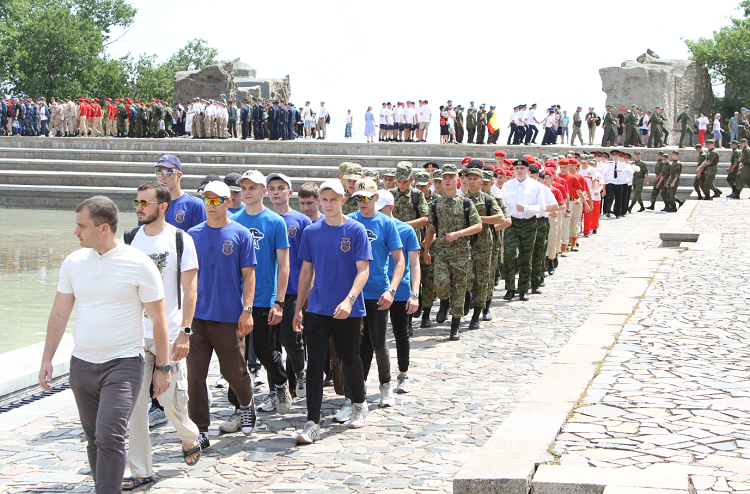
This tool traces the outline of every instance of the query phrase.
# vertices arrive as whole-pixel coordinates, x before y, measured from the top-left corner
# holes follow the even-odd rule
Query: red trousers
[[[592,230],[598,230],[599,226],[599,219],[601,207],[601,201],[593,201],[593,207],[591,211],[584,213],[584,223],[583,234],[590,234]]]

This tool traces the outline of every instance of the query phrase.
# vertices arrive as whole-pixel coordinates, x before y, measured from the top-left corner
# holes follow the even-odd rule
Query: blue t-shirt
[[[302,264],[302,260],[298,258],[299,246],[302,238],[302,234],[307,227],[312,224],[311,220],[306,216],[298,211],[293,210],[282,216],[286,224],[290,251],[289,250],[290,270],[289,279],[286,293],[296,295],[298,291],[298,286],[299,276]]]
[[[201,271],[198,276],[197,300],[194,317],[199,319],[222,322],[238,322],[243,310],[243,280],[241,269],[256,265],[255,252],[252,245],[253,239],[245,228],[233,221],[221,228],[211,228],[204,222],[187,231],[194,241]]]
[[[402,249],[405,261],[405,269],[394,299],[396,301],[407,301],[411,295],[410,264],[408,253],[412,251],[419,251],[420,247],[418,239],[414,228],[399,220],[394,220],[399,236],[403,245]],[[388,276],[392,279],[395,263],[391,255],[389,255],[388,272]]]
[[[166,222],[185,231],[187,231],[197,225],[207,220],[205,209],[202,200],[185,192],[180,198],[172,201],[166,213]]]
[[[365,300],[379,300],[383,293],[389,289],[390,279],[388,275],[388,262],[391,250],[402,249],[403,246],[394,223],[390,218],[379,212],[371,218],[363,217],[359,211],[347,216],[363,224],[367,232],[368,239],[370,240],[373,260],[370,264],[369,277],[363,291]]]
[[[360,223],[350,219],[337,226],[330,226],[324,221],[316,221],[305,229],[299,248],[299,259],[312,263],[315,274],[314,284],[308,301],[307,312],[328,316],[333,316],[335,309],[349,294],[357,274],[356,262],[364,260],[372,261],[372,254],[365,227]],[[365,315],[364,296],[360,293],[353,305],[349,317],[361,317]]]
[[[278,270],[278,265],[276,249],[289,248],[289,243],[286,231],[286,224],[282,217],[265,207],[262,212],[257,215],[250,215],[245,211],[234,215],[230,218],[247,229],[252,237],[257,261],[255,272],[256,277],[255,286],[255,294],[253,306],[268,308],[272,307],[276,299]]]
[[[228,217],[230,217],[240,212],[244,212],[245,210],[245,205],[243,202],[240,208],[232,209],[234,208],[228,208],[227,213]]]

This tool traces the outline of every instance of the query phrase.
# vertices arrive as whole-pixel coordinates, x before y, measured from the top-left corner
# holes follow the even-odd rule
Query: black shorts
[[[623,129],[622,127],[618,127],[618,136],[621,136],[623,133]]]

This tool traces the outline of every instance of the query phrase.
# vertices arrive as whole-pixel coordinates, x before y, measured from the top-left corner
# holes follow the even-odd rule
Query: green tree
[[[195,39],[188,42],[188,44],[174,53],[166,63],[175,71],[181,71],[196,70],[217,63],[218,50],[208,46],[206,41],[202,39]]]

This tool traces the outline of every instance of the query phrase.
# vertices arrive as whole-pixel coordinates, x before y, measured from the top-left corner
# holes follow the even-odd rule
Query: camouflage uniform
[[[746,145],[746,146],[741,152],[740,158],[740,162],[741,170],[739,171],[736,183],[736,190],[735,188],[737,194],[741,193],[745,186],[750,184],[750,147]],[[740,142],[742,143],[742,139]]]
[[[746,139],[750,138],[750,120],[747,115],[741,113],[738,120],[738,139]]]
[[[494,231],[494,239],[492,257],[491,273],[493,274],[494,278],[499,278],[501,275],[500,270],[503,240],[504,231]],[[510,218],[510,212],[502,198],[498,195],[493,195],[493,197],[500,208],[503,214],[506,218]],[[490,281],[491,285],[489,289],[489,296],[488,301],[491,300],[494,290],[494,280],[491,276]]]
[[[541,285],[544,279],[544,273],[547,257],[546,253],[547,249],[547,245],[550,227],[550,217],[539,217],[536,224],[537,229],[532,256],[531,273],[530,282],[532,290],[538,289]]]
[[[636,160],[634,165],[639,167],[639,170],[633,174],[633,187],[632,198],[630,207],[632,208],[634,204],[638,203],[643,207],[642,191],[644,186],[645,178],[648,172],[648,166],[641,160]]]
[[[434,264],[424,264],[424,248],[421,246],[420,253],[421,287],[421,306],[427,309],[432,309],[435,297],[434,274]],[[415,185],[420,185],[429,183],[429,174],[425,172],[420,172],[415,175]],[[428,206],[439,196],[431,191],[429,194],[424,196]],[[423,227],[419,229],[423,239],[427,227]],[[431,249],[433,256],[435,253],[435,248]],[[423,176],[427,178],[423,180],[419,180]],[[435,172],[439,175],[439,170]]]
[[[701,185],[700,187],[701,179],[696,175],[694,179],[693,187],[698,196],[702,198]],[[706,159],[708,154],[706,150],[701,149],[697,162],[697,165],[700,166]],[[696,145],[696,151],[698,148]]]
[[[487,144],[492,144],[496,143],[499,136],[499,129],[498,129],[494,132],[489,132],[489,126],[488,129],[488,137]],[[491,107],[490,111],[487,113],[486,118],[487,122],[489,123],[493,116],[494,116],[495,110]]]
[[[706,158],[708,164],[702,171],[700,179],[700,187],[705,198],[711,197],[710,192],[716,189],[713,183],[718,170],[719,156],[715,149],[710,149]],[[711,140],[706,142],[712,142]]]
[[[476,144],[484,144],[484,140],[486,128],[487,121],[486,117],[486,113],[481,108],[477,116],[477,133]]]
[[[437,296],[442,300],[450,299],[451,305],[450,314],[455,318],[461,318],[464,314],[464,305],[466,292],[470,290],[469,275],[472,262],[470,243],[469,237],[462,237],[450,243],[445,239],[445,234],[466,228],[463,204],[463,195],[456,194],[450,198],[444,195],[438,198],[435,204],[437,219],[436,239],[434,247],[430,249],[434,261],[434,279]],[[472,202],[470,208],[468,227],[482,222]],[[430,207],[428,226],[435,227],[436,219]]]
[[[625,141],[625,147],[629,147],[640,144],[640,138],[638,130],[638,125],[639,118],[635,111],[631,109],[628,113],[626,118]]]
[[[458,143],[462,143],[464,135],[463,113],[461,109],[456,111],[455,127],[456,135],[456,140]]]
[[[428,204],[423,193],[417,189],[410,187],[404,194],[396,187],[390,191],[394,197],[394,203],[393,216],[401,221],[406,222],[428,216],[429,210]],[[409,180],[412,176],[412,166],[410,162],[401,162],[397,164],[396,175],[396,180]],[[419,242],[421,242],[423,237],[422,233],[419,228],[414,228]],[[416,193],[417,198],[416,211],[412,199],[412,193]]]
[[[339,170],[344,180],[358,180],[362,178],[363,172],[361,165],[354,163],[346,162],[341,164]],[[346,200],[342,207],[342,214],[347,215],[359,211],[359,207],[354,197],[353,198],[347,189],[345,195]]]
[[[612,112],[608,110],[604,118],[604,133],[601,146],[605,147],[617,145],[617,131],[615,123],[616,120]]]
[[[667,187],[667,197],[670,206],[674,209],[676,209],[676,192],[679,186],[679,181],[682,170],[682,163],[678,160],[674,160],[670,165],[670,179],[669,177],[670,184],[674,179],[675,185]]]
[[[686,109],[684,110],[677,119],[677,123],[681,123],[681,134],[679,143],[679,147],[682,148],[684,139],[687,134],[689,137],[689,145],[693,147],[693,131],[691,127],[692,120],[688,114]]]
[[[472,294],[474,307],[484,309],[487,300],[491,299],[491,292],[488,293],[489,287],[493,286],[492,257],[494,238],[492,225],[485,224],[472,246],[473,272],[473,286],[471,290]],[[492,216],[501,213],[501,209],[493,198],[488,205],[485,200],[485,193],[481,191],[475,194],[467,194],[476,208],[479,216]],[[481,173],[481,169],[473,168],[472,171],[477,170]]]
[[[660,190],[660,186],[658,184],[658,180],[663,170],[664,164],[662,160],[662,156],[663,155],[659,154],[656,162],[655,169],[655,177],[653,183],[651,195],[651,199],[650,200],[652,204],[655,202]]]
[[[671,176],[672,165],[668,161],[664,163],[662,170],[661,175],[663,178],[660,189],[661,197],[663,201],[667,207],[671,204],[669,200],[669,192],[667,184]]]
[[[467,110],[466,127],[468,131],[468,136],[467,143],[473,143],[476,129],[476,118],[475,111],[472,107]]]
[[[739,163],[742,152],[739,148],[734,148],[732,152],[730,160],[730,172],[728,172],[726,180],[727,182],[732,188],[734,190],[737,179],[739,167]],[[732,145],[733,144],[739,145],[738,141],[732,141]]]
[[[647,145],[649,148],[654,147],[663,147],[663,115],[659,113],[655,110],[652,114],[651,118],[649,122],[650,129],[650,133]],[[661,109],[659,106],[657,109]]]

